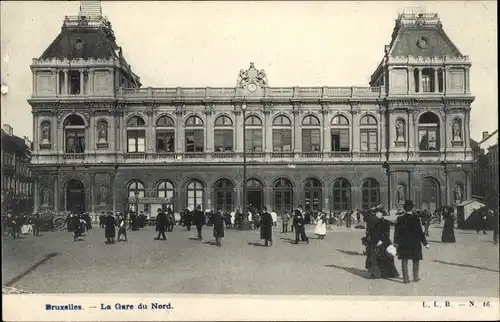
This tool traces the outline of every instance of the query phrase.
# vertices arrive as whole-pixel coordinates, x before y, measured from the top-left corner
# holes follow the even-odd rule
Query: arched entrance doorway
[[[288,179],[284,178],[279,178],[281,179],[276,180],[273,186],[273,190],[274,200],[273,210],[279,214],[281,214],[285,211],[291,212],[293,207],[293,187],[291,183]]]
[[[314,178],[310,178],[305,181],[304,186],[304,210],[313,213],[311,212],[322,211],[322,186],[319,180]]]
[[[347,179],[343,178],[338,178],[333,182],[332,192],[332,196],[330,202],[331,211],[332,210],[336,212],[341,211],[345,211],[350,210],[351,206],[351,184]]]
[[[249,179],[247,182],[247,197],[246,201],[248,206],[254,207],[258,210],[261,210],[263,206],[263,186],[261,182],[256,179]]]
[[[80,214],[78,213],[86,212],[86,199],[85,188],[82,182],[78,180],[72,179],[66,184],[65,195],[66,195],[65,202],[66,202],[65,209],[70,212]]]
[[[230,180],[226,179],[220,179],[215,183],[214,188],[214,194],[215,198],[214,203],[216,210],[220,209],[223,211],[232,211],[234,206],[234,194],[233,185]]]
[[[421,202],[420,209],[422,210],[426,209],[431,211],[435,211],[440,205],[439,185],[435,179],[431,178],[425,178],[421,184]]]

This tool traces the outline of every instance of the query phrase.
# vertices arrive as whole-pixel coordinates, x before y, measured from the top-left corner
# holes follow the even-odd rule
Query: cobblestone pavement
[[[23,239],[13,240],[8,236],[3,236],[3,285],[37,293],[88,293],[95,292],[118,293],[180,293],[321,295],[446,296],[499,297],[499,277],[498,246],[492,243],[492,233],[478,235],[473,231],[456,231],[457,244],[442,244],[440,240],[441,228],[433,227],[429,239],[431,246],[429,250],[424,249],[424,260],[421,265],[421,281],[417,283],[403,284],[401,279],[381,280],[367,280],[360,238],[365,234],[363,230],[341,227],[332,227],[325,240],[312,239],[309,245],[303,243],[296,245],[289,243],[294,233],[282,234],[275,227],[273,247],[262,247],[258,231],[227,231],[221,248],[209,243],[213,241],[211,227],[204,227],[204,241],[193,240],[197,230],[188,231],[180,227],[175,227],[175,232],[169,233],[167,242],[152,240],[156,235],[152,227],[136,232],[128,232],[129,241],[110,245],[104,245],[104,229],[93,228],[81,241],[73,242],[71,232],[43,232],[42,236],[25,235]],[[313,232],[314,226],[307,228],[309,236],[315,238]],[[395,263],[400,271],[400,261]]]

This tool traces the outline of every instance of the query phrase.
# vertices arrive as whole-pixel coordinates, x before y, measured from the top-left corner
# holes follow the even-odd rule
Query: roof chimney
[[[484,140],[489,136],[489,132],[488,131],[484,131],[483,133],[482,131],[482,140]]]
[[[80,11],[79,16],[82,17],[92,18],[93,17],[101,17],[102,15],[101,1],[99,0],[94,0],[92,1],[80,1]]]

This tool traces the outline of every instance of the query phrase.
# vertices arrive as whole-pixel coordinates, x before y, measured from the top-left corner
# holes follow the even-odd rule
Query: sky
[[[248,68],[250,62],[255,62],[255,67],[266,71],[270,86],[368,86],[369,78],[383,57],[384,45],[389,44],[394,26],[394,21],[402,10],[415,8],[439,14],[445,31],[462,53],[469,56],[471,61],[471,92],[476,98],[471,110],[471,138],[479,140],[483,131],[491,132],[498,128],[497,25],[497,5],[495,1],[437,1],[419,2],[403,1],[379,2],[375,1],[325,2],[208,2],[102,1],[102,11],[112,24],[118,43],[133,71],[140,76],[143,87],[206,87],[234,87],[239,70]],[[1,83],[8,85],[9,93],[1,96],[1,122],[12,125],[15,135],[32,137],[32,121],[31,108],[26,100],[31,96],[32,76],[29,67],[33,58],[38,58],[59,34],[65,15],[78,15],[80,1],[57,1],[51,2],[10,1],[1,3]]]

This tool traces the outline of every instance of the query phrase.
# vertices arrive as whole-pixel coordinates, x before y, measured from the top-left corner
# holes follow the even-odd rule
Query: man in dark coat
[[[170,206],[167,208],[168,226],[168,231],[171,232],[172,232],[175,224],[175,216],[173,211]]]
[[[78,237],[82,234],[82,229],[80,219],[80,215],[76,215],[76,213],[71,219],[73,230],[73,240],[76,241]]]
[[[479,210],[479,215],[477,219],[476,226],[476,232],[478,235],[480,231],[483,230],[483,234],[487,234],[486,230],[488,225],[488,208],[486,207],[484,207]]]
[[[299,240],[299,235],[301,239],[301,241],[306,241],[308,245],[309,244],[309,240],[305,232],[305,226],[306,222],[303,214],[302,205],[298,205],[300,206],[294,211],[294,214],[292,226],[294,226],[295,230],[295,244],[298,244]]]
[[[202,228],[205,224],[205,214],[202,212],[201,207],[199,204],[194,211],[194,223],[197,229],[197,238],[200,240],[202,240]]]
[[[136,212],[131,212],[130,217],[130,229],[133,231],[138,231],[139,229],[138,217]]]
[[[166,233],[167,228],[168,224],[168,220],[167,216],[163,210],[162,209],[158,209],[158,213],[156,219],[156,229],[158,232],[158,236],[154,239],[156,240],[160,240],[160,235],[162,238],[162,240],[167,240]]]
[[[397,248],[398,258],[402,260],[402,265],[403,279],[404,283],[409,283],[408,266],[408,260],[412,260],[413,266],[413,277],[414,282],[418,282],[420,280],[419,273],[419,261],[423,259],[422,252],[422,243],[427,249],[429,247],[419,219],[412,211],[414,206],[412,200],[406,200],[403,207],[405,211],[405,213],[397,219],[394,235],[394,243]]]
[[[109,212],[105,219],[105,232],[106,244],[112,244],[115,242],[114,240],[116,232],[115,229],[116,224],[116,220],[112,212]]]
[[[499,217],[498,208],[494,210],[492,215],[493,217],[493,222],[494,226],[493,233],[493,241],[495,245],[498,244],[499,228]]]
[[[106,216],[104,212],[103,211],[99,217],[99,222],[100,228],[104,228],[105,224],[105,222]]]
[[[38,236],[39,232],[40,232],[41,218],[39,213],[35,213],[32,220],[33,234],[34,236]]]
[[[183,221],[184,219],[184,224],[189,232],[190,230],[191,232],[192,220],[193,222],[192,213],[187,207],[185,211],[184,210],[184,214]]]
[[[263,212],[259,222],[260,230],[260,238],[264,240],[265,246],[268,247],[270,243],[271,247],[272,245],[272,233],[273,219],[271,214],[267,211],[267,207],[263,207]]]
[[[72,232],[74,231],[73,222],[73,218],[74,214],[68,214],[66,218],[67,230],[68,232]]]
[[[425,209],[421,212],[421,216],[420,214],[422,224],[424,227],[425,231],[425,236],[428,237],[429,235],[429,228],[431,220],[431,216],[429,211],[426,209]]]
[[[222,210],[220,209],[216,211],[212,218],[213,226],[213,233],[216,243],[217,246],[221,246],[221,240],[224,236],[224,218],[222,214]]]

